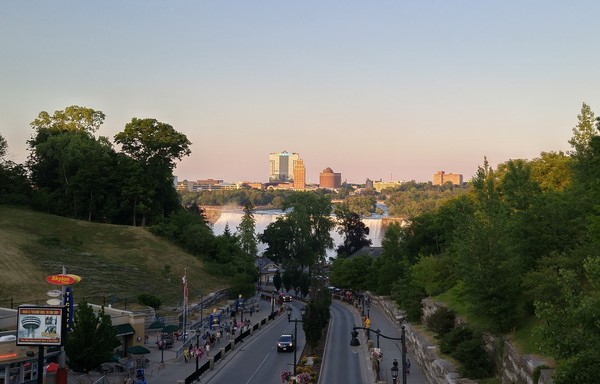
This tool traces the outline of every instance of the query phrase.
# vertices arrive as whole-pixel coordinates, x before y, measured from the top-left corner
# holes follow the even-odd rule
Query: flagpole
[[[187,333],[187,322],[188,300],[187,279],[187,268],[185,268],[184,271],[184,276],[182,280],[183,282],[184,297],[183,314],[183,341],[185,344]]]

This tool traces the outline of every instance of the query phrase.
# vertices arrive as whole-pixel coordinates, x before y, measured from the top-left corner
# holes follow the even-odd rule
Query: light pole
[[[297,323],[299,322],[303,322],[303,318],[305,314],[306,309],[305,307],[301,308],[301,319],[291,319],[291,315],[293,310],[291,306],[288,306],[287,309],[288,322],[294,322],[295,326],[294,327],[294,338],[293,343],[294,350],[293,371],[293,375],[295,378],[296,374],[297,351]]]
[[[383,334],[377,330],[378,331],[373,330],[377,335],[390,340],[400,340],[402,346],[401,350],[402,368],[402,384],[407,384],[406,358],[406,347],[405,326],[401,326],[401,337],[399,338],[390,337]],[[354,326],[351,333],[352,337],[350,343],[353,352],[358,352],[358,347],[360,346],[360,342],[357,337],[358,335],[357,329],[369,330],[367,328]],[[392,377],[394,373],[394,367],[392,367]],[[395,365],[397,373],[397,360]],[[396,383],[396,381],[393,382]]]

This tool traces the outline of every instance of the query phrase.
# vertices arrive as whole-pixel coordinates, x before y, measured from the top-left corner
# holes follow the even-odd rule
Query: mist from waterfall
[[[226,224],[231,232],[235,234],[243,216],[243,211],[223,211],[217,221],[212,226],[214,235],[221,235],[224,231]],[[255,230],[256,234],[262,234],[268,225],[276,221],[277,217],[284,215],[280,210],[258,210],[254,212],[255,224]],[[380,247],[383,235],[382,226],[382,219],[380,218],[363,218],[362,221],[369,229],[369,233],[368,237],[372,242],[372,247]],[[335,229],[330,232],[334,242],[334,249],[327,251],[327,257],[335,257],[336,253],[335,248],[343,243],[343,238]],[[266,249],[266,245],[258,242],[258,251],[260,255]]]

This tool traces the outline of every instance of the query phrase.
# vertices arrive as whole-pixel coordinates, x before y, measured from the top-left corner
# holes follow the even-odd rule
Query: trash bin
[[[136,377],[139,378],[143,377],[144,375],[144,369],[142,368],[138,369],[137,369],[136,373]]]

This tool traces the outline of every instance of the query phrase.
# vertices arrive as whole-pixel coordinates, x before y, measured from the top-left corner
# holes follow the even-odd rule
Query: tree
[[[363,222],[358,214],[350,210],[349,206],[345,204],[336,205],[335,213],[338,220],[337,232],[344,237],[343,243],[338,246],[337,251],[338,257],[347,257],[362,249],[363,247],[370,246],[373,242],[367,238],[369,233],[369,229]]]
[[[276,290],[278,291],[281,289],[282,283],[282,278],[281,274],[279,270],[277,270],[274,275],[273,280],[273,284]]]
[[[191,144],[185,135],[174,130],[172,126],[153,119],[143,119],[133,118],[131,122],[126,125],[124,130],[115,135],[115,142],[121,144],[123,152],[135,160],[141,167],[137,173],[138,177],[136,183],[143,188],[136,190],[135,203],[135,210],[142,213],[142,226],[146,226],[146,221],[149,216],[161,217],[180,208],[179,200],[173,185],[173,171],[176,159],[180,160],[191,153],[189,148]]]
[[[254,207],[251,201],[248,199],[244,205],[244,214],[237,229],[238,233],[239,233],[240,243],[243,252],[249,256],[256,257],[258,252],[257,249],[257,240],[255,230],[255,226],[256,220],[253,214]]]
[[[100,312],[96,315],[89,304],[85,300],[78,304],[74,314],[73,329],[69,334],[65,346],[65,350],[68,357],[68,364],[75,372],[87,372],[99,368],[102,363],[110,360],[114,350],[120,343],[116,336],[116,331],[112,326],[111,317],[104,312],[104,307],[101,308]]]
[[[8,152],[8,143],[0,133],[0,203],[17,204],[27,204],[30,202],[31,190],[30,184],[27,178],[26,171],[23,166],[6,159],[5,158]]]
[[[569,143],[573,148],[571,155],[580,158],[585,158],[589,156],[591,148],[590,147],[590,142],[593,136],[597,136],[598,133],[594,125],[594,114],[589,105],[582,103],[581,112],[577,117],[579,122],[573,129],[573,135],[569,142]]]

